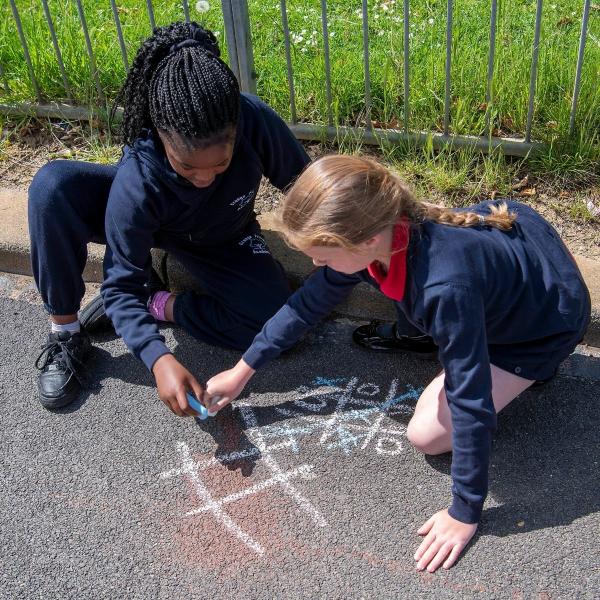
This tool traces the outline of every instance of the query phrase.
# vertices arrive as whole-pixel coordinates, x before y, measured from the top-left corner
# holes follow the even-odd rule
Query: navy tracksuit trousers
[[[203,246],[184,239],[177,248],[171,241],[167,250],[184,265],[199,282],[205,293],[186,292],[178,296],[174,306],[174,320],[196,338],[216,345],[245,350],[266,321],[282,306],[291,292],[281,265],[273,258],[261,237],[259,224],[255,220],[234,240],[215,246]],[[104,219],[110,188],[118,167],[74,161],[61,161],[48,162],[35,176],[29,190],[29,226],[33,273],[47,312],[57,315],[75,314],[79,309],[85,288],[82,275],[86,263],[88,242],[106,243],[104,231]],[[111,253],[108,247],[104,259],[105,272],[110,266]]]

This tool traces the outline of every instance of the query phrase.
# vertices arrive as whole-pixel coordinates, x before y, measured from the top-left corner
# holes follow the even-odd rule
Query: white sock
[[[79,319],[72,322],[65,324],[57,324],[51,321],[51,329],[52,333],[62,332],[66,331],[72,334],[79,333],[81,329]]]

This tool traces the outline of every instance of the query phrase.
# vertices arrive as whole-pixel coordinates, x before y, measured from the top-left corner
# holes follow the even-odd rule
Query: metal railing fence
[[[361,0],[362,37],[364,76],[364,105],[365,125],[361,127],[338,127],[334,124],[327,0],[320,0],[321,24],[323,43],[327,113],[327,126],[298,122],[291,39],[286,0],[279,0],[281,24],[283,34],[292,131],[301,139],[331,139],[355,137],[366,143],[395,142],[405,140],[419,144],[429,143],[436,149],[450,144],[461,146],[473,146],[483,151],[500,149],[507,154],[525,156],[539,145],[531,140],[535,102],[543,0],[537,0],[533,38],[526,123],[524,139],[493,137],[490,121],[495,59],[498,0],[491,0],[489,26],[489,45],[485,94],[486,106],[484,137],[450,134],[451,114],[453,20],[454,1],[450,0],[446,2],[445,55],[445,80],[443,106],[443,132],[413,131],[410,126],[411,112],[410,79],[410,43],[409,26],[411,14],[408,0],[403,0],[403,127],[396,129],[379,129],[373,126],[371,119],[372,104],[369,53],[369,14],[367,0]],[[256,78],[248,0],[221,0],[230,66],[238,78],[242,90],[256,94]],[[32,62],[20,15],[15,0],[9,0],[32,87],[38,104],[0,105],[0,112],[13,115],[22,113],[75,118],[86,118],[90,113],[88,108],[56,103],[42,103],[42,95]],[[590,11],[591,0],[584,0],[576,63],[574,67],[573,88],[569,119],[569,134],[575,129]],[[91,76],[100,102],[106,107],[106,98],[100,82],[98,67],[89,34],[84,10],[81,0],[74,0],[85,41]],[[47,0],[41,0],[67,99],[72,99],[73,95]],[[116,0],[109,0],[125,71],[130,67]],[[155,27],[155,14],[152,0],[145,0],[150,29]],[[190,21],[189,0],[180,0],[185,20]],[[0,79],[5,70],[0,64]]]

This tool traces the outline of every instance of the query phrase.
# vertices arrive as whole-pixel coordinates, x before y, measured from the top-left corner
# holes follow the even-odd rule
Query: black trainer
[[[50,333],[47,343],[42,346],[42,351],[38,357],[35,364],[41,372],[38,379],[39,401],[46,409],[56,409],[67,405],[74,401],[83,386],[83,373],[84,363],[91,350],[91,345],[88,333],[83,330],[81,332],[72,334],[66,332]]]
[[[436,359],[438,349],[431,337],[424,335],[413,336],[397,335],[395,326],[391,327],[377,320],[373,320],[369,324],[361,326],[354,330],[353,335],[354,342],[363,347],[379,352],[393,353],[398,352],[411,353],[417,357],[425,359]]]
[[[79,320],[82,327],[89,333],[93,333],[107,330],[113,327],[112,323],[105,311],[101,294],[97,294],[79,311]],[[146,284],[150,297],[154,292],[167,289],[167,287],[162,280],[156,271],[152,268],[149,281]]]
[[[112,328],[112,323],[105,311],[103,301],[101,294],[97,294],[79,311],[79,319],[82,329],[90,333],[106,330]]]

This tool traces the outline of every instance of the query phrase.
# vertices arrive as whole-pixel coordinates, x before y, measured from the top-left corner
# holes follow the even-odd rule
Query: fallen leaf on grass
[[[509,115],[506,115],[502,117],[501,122],[501,128],[506,131],[508,132],[512,132],[515,130],[515,126],[513,118]]]
[[[518,191],[526,187],[529,181],[529,177],[530,176],[526,175],[523,178],[511,186],[512,191]]]
[[[392,119],[389,121],[384,121],[374,120],[371,122],[373,127],[380,129],[400,129],[400,122],[396,119]]]
[[[520,196],[525,197],[530,197],[535,196],[537,192],[535,188],[526,188],[522,190],[516,195]]]
[[[574,23],[574,19],[569,17],[563,17],[557,22],[557,26],[561,27],[562,26],[569,25]]]

